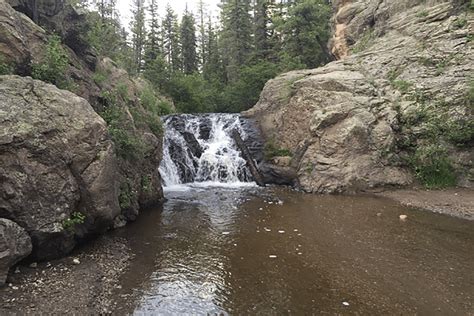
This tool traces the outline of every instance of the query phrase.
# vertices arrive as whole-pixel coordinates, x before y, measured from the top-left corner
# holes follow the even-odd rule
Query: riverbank
[[[417,189],[413,189],[393,190],[375,193],[375,195],[389,198],[398,202],[404,206],[412,208],[416,208],[432,212],[444,214],[469,220],[474,220],[474,189],[459,188],[440,190],[428,190],[419,188]]]
[[[127,241],[123,238],[116,237],[111,235],[104,235],[84,247],[80,247],[69,256],[52,262],[34,263],[29,265],[17,267],[15,272],[10,274],[6,287],[0,289],[1,304],[0,309],[0,315],[17,314],[33,314],[37,315],[58,314],[76,314],[81,315],[110,314],[114,308],[113,292],[119,285],[119,278],[128,267],[133,256]]]

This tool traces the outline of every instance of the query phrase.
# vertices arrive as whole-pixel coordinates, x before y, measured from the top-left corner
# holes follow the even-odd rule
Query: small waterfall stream
[[[253,185],[253,180],[245,161],[242,157],[231,136],[232,130],[237,130],[248,145],[249,149],[254,153],[257,159],[261,153],[262,144],[253,123],[236,114],[208,114],[198,115],[183,114],[164,117],[165,133],[163,159],[159,169],[162,177],[165,188],[169,188],[191,183],[198,185],[225,185],[230,186]]]

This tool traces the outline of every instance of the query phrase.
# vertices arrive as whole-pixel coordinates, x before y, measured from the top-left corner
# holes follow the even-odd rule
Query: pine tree
[[[173,73],[181,70],[180,52],[179,37],[179,33],[178,35],[179,28],[176,15],[170,5],[168,4],[166,8],[166,14],[162,22],[162,30],[163,52],[163,59],[167,62],[169,77]]]
[[[205,22],[205,18],[206,14],[205,9],[205,4],[203,0],[199,0],[198,4],[199,24],[199,58],[200,56],[199,60],[201,68],[202,69],[206,63],[208,57],[208,53],[206,49],[207,45],[207,38]]]
[[[159,21],[158,12],[158,5],[157,0],[151,0],[150,6],[148,8],[148,13],[150,17],[149,30],[146,48],[145,55],[145,63],[155,60],[161,52],[160,51]]]
[[[270,5],[270,0],[256,0],[254,7],[254,57],[258,60],[266,60],[270,59],[271,51],[271,38],[272,34],[270,28],[271,24],[270,11],[269,13]]]
[[[288,58],[294,61],[300,60],[305,67],[314,68],[329,61],[331,57],[327,49],[326,43],[328,42],[330,34],[329,22],[331,13],[331,9],[326,0],[301,0],[289,6],[287,15],[279,26],[279,30],[282,34],[282,52]]]
[[[203,75],[206,80],[211,81],[218,82],[222,82],[224,78],[224,74],[223,71],[219,52],[218,41],[217,33],[215,31],[210,16],[209,21],[207,25],[207,32],[206,36],[207,40],[205,44],[207,53],[207,58],[203,68]]]
[[[134,72],[139,74],[142,69],[143,55],[144,47],[146,39],[145,18],[145,9],[144,0],[133,0],[132,4],[133,8],[132,9],[133,17],[131,22],[132,42],[133,52]]]
[[[182,62],[183,72],[186,74],[192,74],[198,70],[198,63],[196,51],[196,36],[195,21],[193,16],[191,12],[190,13],[187,8],[183,15],[182,20],[180,31],[181,50],[182,58]]]
[[[250,12],[250,0],[229,0],[224,4],[222,12],[222,21],[221,44],[224,62],[226,68],[227,78],[229,82],[234,82],[238,80],[239,74],[239,70],[248,60],[251,52],[252,44],[252,24]]]

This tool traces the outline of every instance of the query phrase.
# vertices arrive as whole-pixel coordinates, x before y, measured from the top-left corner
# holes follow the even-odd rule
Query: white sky
[[[159,11],[160,13],[160,17],[163,17],[167,4],[170,3],[170,4],[179,17],[185,9],[187,4],[190,11],[197,15],[197,8],[198,0],[176,0],[172,1],[164,0],[158,0]],[[117,6],[119,11],[123,22],[127,27],[129,23],[131,14],[131,0],[117,0]],[[222,1],[219,0],[204,0],[206,7],[207,11],[212,14],[213,19],[214,21],[217,15],[218,9],[217,5]],[[146,0],[147,7],[150,1]]]

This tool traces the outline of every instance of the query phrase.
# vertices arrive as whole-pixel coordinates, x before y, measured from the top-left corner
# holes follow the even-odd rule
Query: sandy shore
[[[387,197],[396,201],[407,207],[412,207],[434,212],[462,218],[470,220],[474,220],[474,190],[470,189],[456,188],[458,189],[434,190],[414,189],[386,191],[379,193],[375,195]]]

